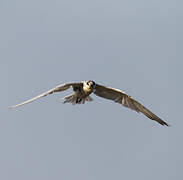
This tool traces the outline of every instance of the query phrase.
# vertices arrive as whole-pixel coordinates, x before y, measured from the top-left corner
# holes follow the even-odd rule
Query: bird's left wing
[[[65,83],[67,84],[62,84],[52,89],[48,90],[48,91],[41,94],[33,98],[28,100],[16,105],[8,107],[11,109],[16,108],[16,107],[24,105],[29,103],[38,99],[46,96],[50,94],[52,94],[56,92],[59,92],[64,91],[70,88],[70,86],[74,86],[73,87],[77,86],[81,86],[83,84],[81,83]]]
[[[124,106],[136,111],[136,112],[140,112],[142,113],[149,118],[156,121],[162,125],[164,125],[168,126],[168,124],[162,120],[157,116],[141,104],[137,101],[127,94],[120,90],[103,86],[96,84],[95,90],[94,93],[98,96],[111,100],[112,100],[121,104]]]

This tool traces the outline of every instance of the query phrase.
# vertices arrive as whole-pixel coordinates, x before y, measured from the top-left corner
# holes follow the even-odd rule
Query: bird
[[[78,104],[84,104],[86,100],[87,101],[89,102],[94,100],[93,99],[90,95],[93,93],[98,96],[105,99],[112,100],[117,103],[121,104],[125,107],[129,108],[139,113],[141,113],[148,117],[150,119],[155,121],[164,126],[169,126],[169,124],[168,124],[140,103],[129,95],[122,91],[118,89],[105,86],[97,84],[92,80],[86,80],[88,81],[75,82],[62,84],[57,86],[56,87],[45,92],[33,98],[16,105],[8,107],[11,109],[13,109],[17,107],[22,106],[38,99],[54,93],[64,91],[72,87],[74,93],[67,96],[63,98],[63,103],[72,103],[73,105]]]

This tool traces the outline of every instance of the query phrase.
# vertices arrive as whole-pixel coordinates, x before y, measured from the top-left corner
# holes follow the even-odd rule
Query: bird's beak
[[[95,84],[93,82],[91,85],[92,90],[93,89],[95,88]]]

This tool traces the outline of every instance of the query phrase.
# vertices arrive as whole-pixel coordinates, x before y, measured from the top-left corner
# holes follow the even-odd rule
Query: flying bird
[[[86,100],[87,101],[93,101],[93,100],[90,95],[93,93],[98,96],[104,98],[108,99],[123,105],[123,106],[131,109],[139,113],[141,112],[142,113],[150,119],[156,121],[162,125],[164,125],[168,126],[168,124],[137,101],[133,98],[124,92],[118,89],[108,87],[97,84],[94,81],[90,80],[88,81],[84,81],[77,83],[68,83],[62,84],[52,89],[37,96],[33,98],[16,105],[10,107],[11,109],[20,106],[24,105],[38,99],[54,93],[64,91],[70,88],[71,86],[73,89],[74,93],[70,95],[63,98],[64,99],[63,104],[67,103],[78,104],[84,104]]]

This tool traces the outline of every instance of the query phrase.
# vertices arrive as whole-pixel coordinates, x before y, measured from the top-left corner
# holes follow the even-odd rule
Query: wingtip
[[[164,121],[163,121],[159,122],[159,123],[164,126],[168,126],[169,128],[170,125]]]
[[[10,110],[15,108],[15,106],[9,106],[8,109],[10,109]]]
[[[164,125],[168,126],[169,127],[171,126],[165,122]]]
[[[8,109],[14,109],[19,106],[21,106],[21,104],[16,104],[18,105],[9,106]]]

